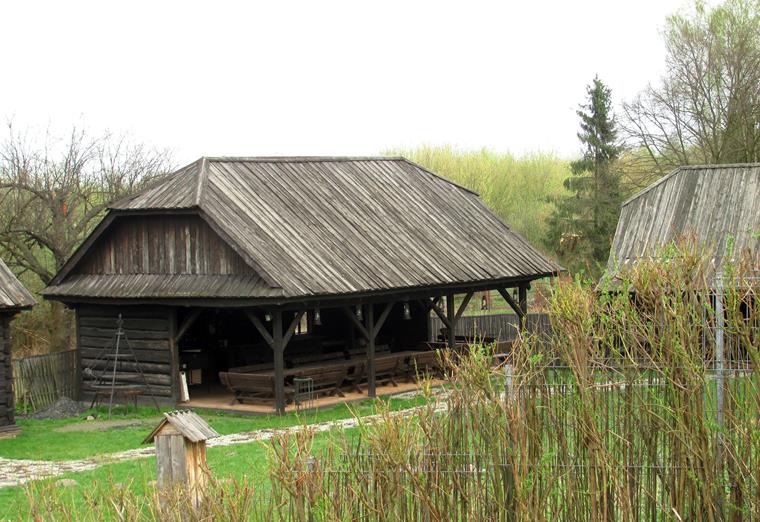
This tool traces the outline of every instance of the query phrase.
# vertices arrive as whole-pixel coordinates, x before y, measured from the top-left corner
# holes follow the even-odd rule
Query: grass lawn
[[[70,473],[37,482],[43,492],[47,486],[53,488],[55,481],[66,477],[77,481],[78,485],[55,490],[62,495],[63,500],[73,506],[84,507],[88,496],[97,496],[99,491],[110,492],[113,484],[120,484],[137,494],[142,494],[152,486],[148,484],[156,478],[155,457],[151,457],[105,465],[94,470],[77,473]],[[269,449],[267,440],[229,446],[209,448],[207,453],[208,465],[214,477],[219,478],[233,477],[240,480],[244,477],[257,484],[268,484],[267,458]],[[24,520],[29,518],[29,504],[24,487],[0,488],[0,520]],[[329,431],[316,434],[313,448],[317,451],[327,446],[338,433]]]
[[[141,447],[142,441],[159,420],[159,415],[154,408],[141,408],[136,412],[112,416],[112,420],[134,420],[127,426],[115,426],[102,429],[91,429],[97,421],[82,421],[89,414],[94,412],[99,419],[105,418],[106,409],[84,413],[78,417],[64,420],[43,420],[21,419],[17,422],[22,428],[21,434],[11,439],[0,439],[0,457],[16,459],[51,460],[74,460]],[[376,404],[372,399],[360,402],[340,405],[303,414],[291,413],[285,415],[247,416],[236,414],[196,410],[220,435],[316,423],[372,414],[376,412]],[[391,397],[378,399],[386,404],[392,410],[406,409],[423,404],[426,399],[422,396],[404,399]]]
[[[139,447],[142,441],[159,419],[156,410],[149,408],[141,408],[122,416],[114,415],[111,420],[134,420],[136,424],[125,427],[112,427],[101,430],[78,431],[79,427],[94,423],[81,419],[92,412],[104,417],[104,410],[86,412],[76,418],[61,420],[19,420],[23,432],[14,439],[0,440],[0,457],[42,460],[67,460],[84,458]],[[419,395],[411,398],[384,398],[337,406],[300,415],[292,413],[281,416],[247,416],[209,411],[198,411],[220,434],[225,434],[309,424],[373,414],[377,412],[379,403],[389,410],[401,410],[425,404],[425,396]],[[50,487],[61,478],[73,478],[79,485],[57,491],[75,506],[84,506],[87,496],[92,496],[99,488],[110,489],[112,484],[121,484],[138,494],[143,493],[155,477],[155,458],[151,457],[104,465],[94,470],[77,473],[70,473],[35,482],[42,488]],[[259,484],[268,484],[267,457],[269,441],[261,441],[222,447],[208,448],[208,464],[216,478],[233,477],[239,479],[245,477]],[[29,504],[24,486],[0,488],[0,520],[26,519],[29,515]],[[337,434],[333,431],[315,434],[315,451],[328,445]]]

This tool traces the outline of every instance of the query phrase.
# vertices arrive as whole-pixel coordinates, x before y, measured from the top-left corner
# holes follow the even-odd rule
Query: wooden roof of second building
[[[760,163],[731,165],[682,166],[623,203],[611,250],[608,265],[608,273],[613,274],[620,269],[633,264],[639,259],[652,257],[669,244],[683,238],[691,238],[707,249],[714,269],[719,269],[728,254],[738,261],[740,256],[748,254],[760,260]]]
[[[0,311],[7,310],[18,310],[28,308],[37,303],[31,294],[17,278],[4,262],[0,258]]]
[[[403,158],[203,158],[171,174],[150,187],[114,204],[111,213],[120,214],[155,212],[198,212],[249,263],[261,280],[247,291],[281,299],[370,292],[498,280],[529,280],[557,273],[561,269],[496,217],[475,194]],[[44,292],[48,295],[98,295],[104,285],[110,285],[109,297],[135,297],[139,289],[126,281],[100,281],[80,275],[73,279],[67,265]],[[197,297],[215,297],[213,282],[206,283],[211,294]],[[150,291],[160,295],[160,288]]]

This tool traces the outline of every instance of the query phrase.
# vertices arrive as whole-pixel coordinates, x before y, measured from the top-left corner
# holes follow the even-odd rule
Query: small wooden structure
[[[193,411],[185,410],[164,413],[164,418],[143,442],[148,443],[155,442],[157,469],[157,488],[164,490],[186,487],[194,509],[199,507],[207,482],[208,470],[206,463],[206,441],[220,435]]]
[[[35,304],[35,300],[2,260],[0,260],[0,437],[15,435],[19,430],[15,423],[14,409],[13,374],[11,356],[10,321],[21,310],[29,308]]]

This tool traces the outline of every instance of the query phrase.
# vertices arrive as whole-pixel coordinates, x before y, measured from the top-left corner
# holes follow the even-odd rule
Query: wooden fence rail
[[[52,404],[62,397],[76,398],[78,386],[77,363],[76,350],[68,350],[49,354],[29,357],[12,360],[14,397],[17,407],[25,411],[37,411]]]
[[[455,335],[472,336],[493,337],[500,341],[513,341],[517,338],[519,321],[515,314],[490,314],[484,315],[463,316],[459,320],[456,330]],[[551,324],[547,314],[528,314],[526,326],[529,331],[545,334],[551,332]],[[430,321],[430,331],[434,341],[439,334],[444,325],[438,316],[431,316]]]

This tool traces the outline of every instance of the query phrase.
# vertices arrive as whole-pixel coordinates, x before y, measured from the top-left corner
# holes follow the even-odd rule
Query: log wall
[[[176,399],[176,351],[173,339],[175,326],[174,309],[169,307],[125,306],[83,306],[76,309],[78,347],[80,354],[83,395],[91,397],[93,382],[97,379],[85,369],[113,369],[112,360],[101,357],[104,353],[113,353],[114,339],[118,314],[122,313],[124,330],[130,346],[136,357],[154,396],[167,402]],[[122,383],[141,383],[137,365],[131,358],[123,358],[116,364],[117,372],[116,381]]]
[[[6,314],[0,314],[0,431],[5,427],[14,425],[15,421],[14,416],[14,404],[11,353],[11,346],[9,334],[9,325],[12,315]]]

